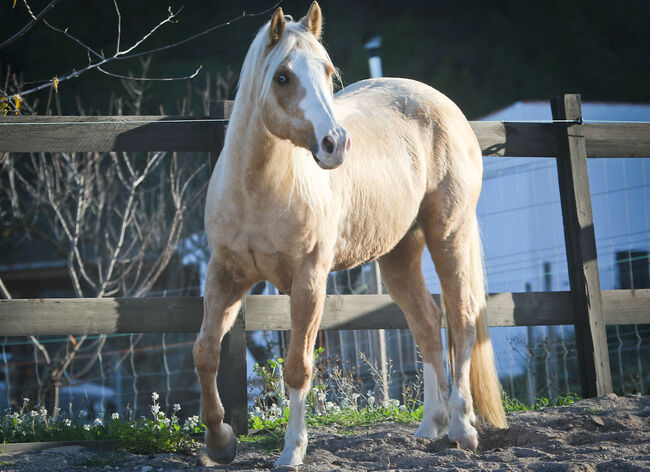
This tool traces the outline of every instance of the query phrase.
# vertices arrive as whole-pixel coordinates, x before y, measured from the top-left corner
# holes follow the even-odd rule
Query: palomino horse
[[[230,426],[223,422],[224,412],[215,384],[222,338],[234,322],[243,296],[256,281],[268,280],[291,297],[291,341],[284,372],[290,395],[290,413],[284,448],[275,465],[300,465],[306,452],[305,400],[312,374],[312,352],[323,309],[328,271],[348,268],[378,258],[384,283],[405,314],[424,362],[424,416],[415,436],[433,438],[445,435],[465,448],[477,448],[473,399],[484,418],[498,427],[507,426],[486,321],[482,251],[475,211],[482,181],[482,159],[478,142],[462,112],[443,94],[421,83],[404,79],[377,79],[358,82],[333,95],[332,80],[335,70],[320,40],[322,14],[316,1],[298,23],[285,18],[280,7],[257,34],[245,58],[224,147],[210,181],[205,212],[205,225],[211,253],[206,279],[204,320],[193,350],[202,392],[201,406],[207,452],[214,461],[231,462],[236,455],[236,439]],[[450,357],[454,375],[450,402],[447,394],[441,343],[441,311],[430,296],[420,268],[424,244],[428,244],[444,291],[444,307],[453,347]]]

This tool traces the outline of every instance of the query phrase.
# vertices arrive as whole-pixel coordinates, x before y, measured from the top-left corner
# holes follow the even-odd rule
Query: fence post
[[[248,426],[247,410],[248,405],[247,396],[247,376],[245,322],[245,298],[237,317],[231,329],[223,339],[217,381],[220,396],[225,412],[224,421],[231,425],[236,435],[248,434]]]
[[[553,123],[557,155],[557,165],[564,229],[569,277],[575,312],[575,333],[583,397],[592,397],[612,392],[612,386],[605,323],[602,308],[601,294],[587,165],[586,148],[582,124],[581,103],[580,94],[565,94],[551,99],[552,116],[554,120],[575,120],[575,122]]]

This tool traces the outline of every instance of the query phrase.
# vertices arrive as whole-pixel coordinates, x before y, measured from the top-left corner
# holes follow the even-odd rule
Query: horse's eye
[[[275,79],[278,84],[283,85],[288,84],[289,80],[289,79],[288,75],[284,74],[278,74]]]

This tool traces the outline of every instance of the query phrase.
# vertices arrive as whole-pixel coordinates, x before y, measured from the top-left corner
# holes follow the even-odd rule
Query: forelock
[[[320,42],[314,37],[312,33],[299,22],[287,21],[284,33],[280,39],[269,52],[267,48],[267,38],[270,22],[264,25],[258,32],[250,47],[243,64],[238,86],[239,92],[243,92],[250,87],[250,92],[257,92],[260,100],[264,101],[268,95],[272,84],[274,73],[296,48],[301,48],[325,60],[332,66],[331,60],[327,52]]]

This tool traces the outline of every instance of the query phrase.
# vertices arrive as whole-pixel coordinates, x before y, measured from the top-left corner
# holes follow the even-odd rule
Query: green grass
[[[55,417],[49,416],[47,410],[37,405],[34,409],[28,409],[29,401],[27,398],[18,412],[6,412],[0,418],[0,443],[34,442],[89,440],[116,440],[124,450],[142,454],[171,452],[180,453],[189,453],[199,445],[191,436],[205,429],[197,416],[189,418],[181,425],[176,414],[181,407],[176,404],[170,416],[161,411],[157,402],[158,396],[155,392],[152,396],[151,417],[143,417],[133,420],[124,419],[115,413],[106,418],[99,418],[89,422],[86,412],[82,410],[75,415],[71,410],[67,414],[59,412]]]
[[[535,410],[540,410],[549,407],[570,405],[581,399],[576,393],[571,393],[565,396],[560,396],[556,401],[552,401],[545,397],[538,398],[534,405],[528,405],[515,398],[511,398],[506,395],[503,401],[504,409],[506,413]]]
[[[423,409],[419,400],[420,392],[419,387],[411,386],[404,391],[404,404],[394,399],[383,405],[376,402],[372,392],[367,392],[364,396],[359,390],[358,384],[352,376],[343,376],[338,368],[327,368],[329,383],[324,381],[316,376],[313,387],[307,397],[307,407],[306,422],[309,428],[317,429],[325,426],[329,427],[338,434],[352,434],[355,427],[369,427],[386,422],[392,422],[406,424],[415,424],[421,421]],[[249,415],[249,429],[254,433],[240,437],[240,441],[258,446],[267,451],[279,451],[282,447],[284,434],[289,417],[288,401],[282,395],[279,383],[284,360],[280,358],[276,360],[269,360],[266,365],[255,365],[255,371],[262,380],[264,388],[262,394],[256,397],[257,406]],[[569,405],[580,399],[576,394],[570,394],[552,401],[547,398],[538,398],[534,405],[527,405],[517,399],[504,396],[503,403],[506,413],[534,410],[555,406]],[[328,385],[335,384],[339,393],[332,398],[338,403],[327,401]],[[323,349],[314,352],[316,364]]]
[[[125,451],[143,454],[158,453],[189,453],[201,445],[195,439],[206,429],[197,416],[190,417],[181,425],[176,414],[181,408],[175,404],[170,416],[159,409],[158,395],[153,393],[150,416],[127,420],[114,413],[106,418],[98,418],[91,422],[83,410],[75,414],[71,411],[51,417],[44,408],[37,406],[29,410],[29,399],[25,400],[18,412],[7,412],[0,416],[0,443],[88,440],[116,440]],[[372,392],[361,393],[354,378],[342,375],[339,369],[333,368],[328,373],[339,393],[332,395],[322,378],[315,378],[315,386],[308,392],[306,422],[311,429],[326,427],[341,435],[352,434],[356,427],[369,427],[386,422],[414,424],[422,420],[419,385],[409,386],[403,391],[404,403],[393,399],[383,404],[377,403]],[[289,417],[288,399],[281,393],[279,372],[283,367],[283,358],[268,361],[266,366],[255,365],[255,370],[265,384],[262,394],[256,396],[257,405],[249,414],[249,434],[239,437],[241,442],[251,444],[270,452],[278,452],[282,447],[284,434]],[[553,401],[540,397],[531,407],[514,398],[504,397],[503,404],[506,412],[526,411],[571,404],[580,399],[576,394],[570,394]],[[85,457],[79,465],[98,466],[114,464],[125,453],[114,453],[118,455],[100,454]],[[338,402],[327,401],[328,393]],[[314,353],[317,362],[322,349]]]
[[[369,427],[386,422],[393,422],[407,424],[415,424],[422,420],[422,407],[411,409],[393,404],[386,407],[376,405],[362,408],[347,408],[343,409],[335,407],[330,411],[316,415],[312,413],[308,414],[306,420],[307,425],[314,429],[324,426],[331,426],[337,434],[346,435],[355,433],[351,429],[358,427]],[[249,422],[249,426],[254,432],[253,434],[240,436],[240,441],[258,446],[268,452],[279,451],[282,447],[288,416],[288,408],[281,412],[266,418],[258,412],[258,416],[252,416]],[[533,406],[527,405],[516,399],[505,397],[503,401],[504,408],[507,413],[523,411],[538,410],[554,406],[569,405],[581,399],[575,394],[560,397],[555,401],[551,401],[547,398],[539,398]]]

